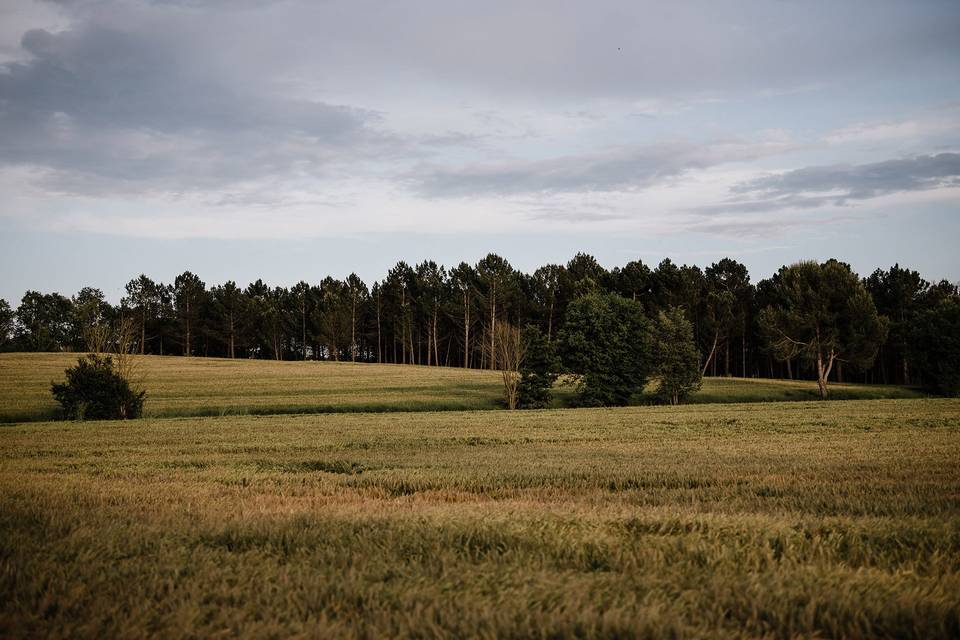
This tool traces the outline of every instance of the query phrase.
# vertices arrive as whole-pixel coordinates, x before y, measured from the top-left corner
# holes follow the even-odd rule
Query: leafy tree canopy
[[[692,325],[686,318],[682,309],[678,307],[671,307],[665,311],[660,311],[654,324],[653,339],[653,349],[655,356],[655,368],[654,373],[658,385],[656,395],[660,402],[676,405],[682,403],[691,393],[700,389],[702,381],[699,359],[699,354],[694,338]]]
[[[565,314],[564,327],[558,335],[561,356],[566,369],[579,376],[578,389],[578,402],[584,406],[603,406],[626,405],[634,394],[641,392],[650,373],[652,362],[650,351],[650,326],[639,303],[616,294],[594,292],[576,299],[568,307]]]
[[[822,398],[828,397],[827,380],[835,363],[846,362],[862,367],[871,365],[880,345],[886,339],[887,321],[879,316],[871,296],[849,265],[835,260],[830,260],[822,264],[812,261],[801,262],[781,269],[773,278],[773,294],[777,302],[766,307],[759,315],[759,321],[775,354],[782,360],[800,356],[814,365]]]

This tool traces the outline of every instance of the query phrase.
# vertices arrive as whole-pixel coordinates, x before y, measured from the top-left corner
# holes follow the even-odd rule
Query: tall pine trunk
[[[469,358],[470,352],[470,298],[469,294],[466,290],[464,293],[464,345],[463,368],[469,368],[470,364]]]
[[[378,364],[382,362],[381,351],[381,307],[380,298],[378,295],[376,308],[377,324],[377,360]]]
[[[495,344],[495,331],[496,309],[496,291],[495,284],[491,284],[491,305],[490,328],[490,369],[492,370],[496,369]]]
[[[352,298],[352,306],[351,329],[351,357],[352,363],[356,361],[357,346],[356,339],[356,300],[355,295]]]

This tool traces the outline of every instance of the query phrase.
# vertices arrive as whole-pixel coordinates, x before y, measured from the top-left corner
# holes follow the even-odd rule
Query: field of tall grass
[[[131,423],[34,423],[0,426],[0,637],[290,637],[332,637],[839,637],[954,638],[960,636],[960,408],[958,400],[880,400],[516,412],[488,411],[145,419]]]
[[[439,367],[337,363],[146,356],[136,358],[140,380],[148,393],[144,414],[151,417],[288,414],[309,413],[495,409],[501,407],[503,394],[499,373]],[[58,353],[0,354],[0,422],[54,419],[57,407],[50,392],[51,381],[63,381],[65,368],[76,364],[77,354]],[[815,382],[707,377],[702,390],[691,398],[694,403],[812,400],[818,396]],[[833,384],[830,390],[836,399],[922,398],[920,391],[903,387],[849,384]],[[563,406],[574,392],[570,386],[559,386],[556,391],[555,406]]]

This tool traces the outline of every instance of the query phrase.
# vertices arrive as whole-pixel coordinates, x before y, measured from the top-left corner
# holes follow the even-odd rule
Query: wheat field
[[[313,362],[145,356],[135,358],[137,378],[148,394],[144,414],[151,417],[288,414],[307,413],[498,409],[502,406],[503,389],[497,372],[438,367],[338,362]],[[0,353],[0,422],[54,419],[57,407],[50,392],[51,382],[64,379],[64,369],[75,364],[79,355],[67,353]],[[703,389],[690,400],[695,403],[812,400],[818,396],[815,382],[797,381],[725,378],[706,378]],[[854,384],[833,384],[832,393],[836,399],[922,398],[920,391],[903,387]],[[556,390],[555,407],[568,403],[574,388],[560,385]]]
[[[520,412],[489,411],[170,418],[121,423],[30,423],[0,426],[0,636],[7,637],[432,637],[951,638],[960,634],[960,400],[855,400],[846,402],[803,402]]]

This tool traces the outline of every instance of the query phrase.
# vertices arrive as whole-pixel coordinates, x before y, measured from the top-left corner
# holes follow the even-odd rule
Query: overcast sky
[[[98,286],[116,302],[125,281],[142,272],[165,282],[189,268],[210,284],[261,277],[274,285],[356,272],[370,282],[401,258],[413,262],[429,257],[450,265],[497,251],[524,271],[586,250],[610,268],[636,258],[655,265],[663,257],[704,266],[726,255],[746,262],[756,280],[797,259],[840,257],[863,273],[898,262],[918,269],[929,279],[960,277],[960,1],[624,2],[543,1],[99,0],[0,0],[0,296],[15,304],[27,288],[71,294],[84,285]]]

